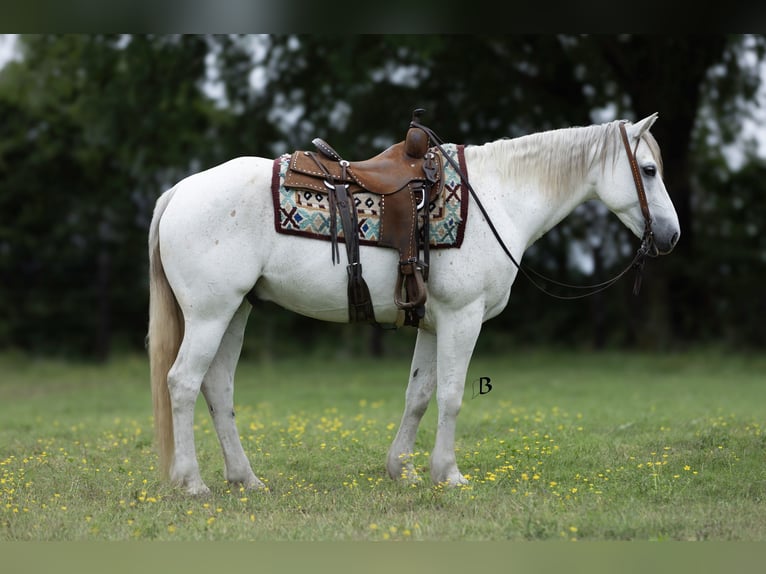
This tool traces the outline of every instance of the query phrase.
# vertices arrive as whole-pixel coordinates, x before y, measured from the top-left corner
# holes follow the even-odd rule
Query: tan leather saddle
[[[400,257],[394,299],[396,306],[404,311],[404,324],[417,326],[424,315],[427,295],[425,284],[428,276],[429,222],[429,204],[440,193],[443,182],[440,156],[430,149],[429,136],[424,130],[411,124],[404,141],[397,143],[371,159],[360,161],[346,161],[329,145],[320,138],[312,140],[319,152],[305,151],[293,151],[284,182],[284,187],[315,190],[328,193],[329,197],[333,264],[339,261],[337,219],[339,214],[348,258],[348,276],[349,318],[351,322],[362,321],[376,323],[368,287],[362,276],[362,267],[359,257],[359,238],[357,224],[357,211],[353,194],[364,191],[381,196],[380,231],[379,245],[398,249]],[[413,122],[417,121],[424,110],[414,110]],[[422,247],[424,256],[422,261],[419,256]]]

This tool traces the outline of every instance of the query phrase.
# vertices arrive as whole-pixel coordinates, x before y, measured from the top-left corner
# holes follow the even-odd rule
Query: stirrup
[[[398,275],[394,295],[394,301],[398,309],[410,309],[421,306],[426,302],[427,294],[421,271],[417,264],[417,259],[411,259],[404,262],[400,262]],[[413,277],[415,288],[415,292],[411,300],[402,300],[402,292],[405,280],[409,277]],[[409,269],[409,274],[404,271],[405,267]],[[408,295],[405,288],[405,295]]]

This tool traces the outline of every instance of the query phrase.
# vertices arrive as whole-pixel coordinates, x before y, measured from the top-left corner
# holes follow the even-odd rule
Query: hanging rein
[[[458,173],[462,181],[466,186],[496,239],[503,250],[517,269],[538,289],[544,293],[556,299],[567,300],[581,299],[603,291],[610,287],[632,270],[636,271],[633,290],[634,295],[638,295],[641,287],[643,267],[647,256],[653,257],[657,255],[657,251],[651,226],[652,221],[649,210],[646,194],[635,154],[636,150],[631,150],[625,127],[625,121],[621,121],[619,125],[622,140],[630,165],[645,225],[640,245],[635,256],[627,267],[613,278],[597,284],[583,286],[567,284],[551,279],[536,271],[520,264],[514,257],[505,244],[472,186],[456,161],[447,154],[442,147],[444,143],[434,131],[414,120],[409,125],[426,131],[435,146]],[[588,292],[575,295],[562,296],[551,292],[537,282],[532,275],[542,280],[564,288],[573,289],[588,290]]]

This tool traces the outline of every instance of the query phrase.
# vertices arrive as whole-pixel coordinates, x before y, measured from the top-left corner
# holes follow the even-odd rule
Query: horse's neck
[[[481,198],[485,193],[494,205],[493,211],[501,210],[505,213],[510,224],[524,236],[524,243],[528,246],[570,214],[577,206],[595,196],[595,187],[591,175],[599,139],[596,134],[583,132],[592,128],[571,128],[539,133],[514,139],[500,140],[479,146],[472,146],[465,148],[470,180],[477,179],[477,192]]]

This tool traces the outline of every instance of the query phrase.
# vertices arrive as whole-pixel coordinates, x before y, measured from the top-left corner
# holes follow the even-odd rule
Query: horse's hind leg
[[[185,488],[189,494],[206,494],[209,490],[200,475],[194,440],[194,409],[203,380],[218,351],[221,342],[237,307],[227,312],[226,306],[221,306],[207,314],[192,314],[189,307],[185,311],[185,326],[184,337],[176,359],[168,375],[168,387],[172,408],[172,413],[174,444],[174,455],[170,473],[170,481]]]
[[[230,482],[240,484],[247,488],[265,488],[265,486],[254,474],[242,446],[235,422],[234,401],[234,377],[242,346],[245,327],[251,308],[248,302],[244,301],[235,314],[222,340],[221,345],[202,383],[202,392],[205,398],[222,448],[225,467],[225,479]]]
[[[418,333],[410,371],[410,377],[406,393],[405,407],[399,428],[390,448],[387,459],[387,470],[390,476],[395,479],[401,479],[411,482],[419,480],[412,461],[417,431],[420,422],[428,406],[436,385],[436,338],[434,334],[421,330]]]

